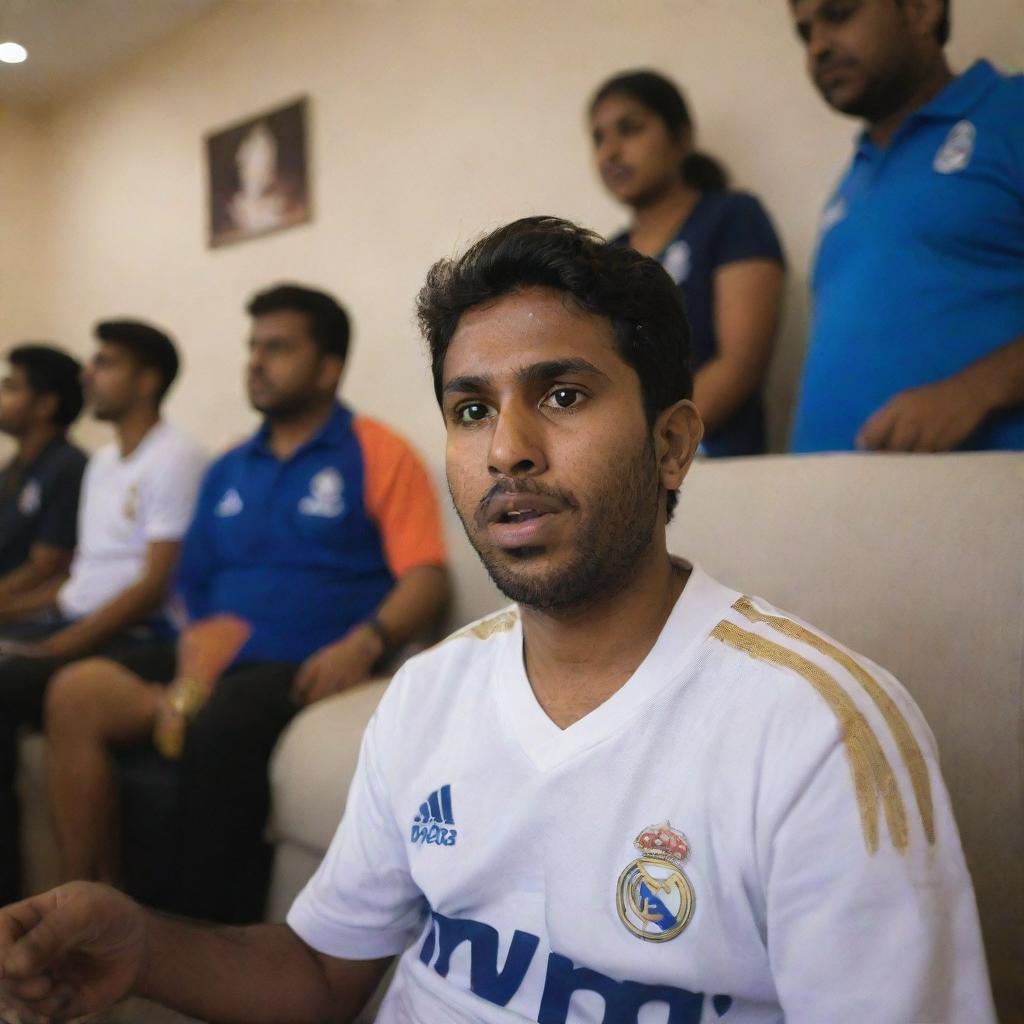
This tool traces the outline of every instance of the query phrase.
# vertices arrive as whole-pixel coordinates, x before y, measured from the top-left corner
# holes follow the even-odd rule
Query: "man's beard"
[[[516,561],[526,565],[535,557],[543,557],[536,547],[498,552],[482,547],[463,513],[457,509],[468,537],[495,585],[510,600],[534,610],[548,612],[565,610],[608,598],[622,591],[634,575],[642,556],[653,542],[660,502],[664,500],[656,465],[653,443],[649,436],[640,457],[629,464],[625,476],[617,477],[609,474],[602,489],[590,499],[591,514],[582,521],[576,540],[576,550],[568,563],[541,576],[516,570]],[[504,493],[529,493],[538,489],[525,481],[520,487],[510,480]],[[568,509],[562,515],[580,515],[578,502],[572,494],[563,494]]]

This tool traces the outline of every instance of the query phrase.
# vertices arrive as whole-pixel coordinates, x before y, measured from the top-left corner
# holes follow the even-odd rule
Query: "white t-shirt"
[[[140,578],[144,565],[148,543],[180,540],[190,523],[199,483],[208,459],[198,443],[180,428],[160,420],[125,459],[116,441],[104,446],[89,459],[83,479],[79,512],[78,544],[68,579],[58,594],[58,607],[66,618],[87,616]]]
[[[654,648],[629,681],[605,703],[564,731],[553,725],[534,697],[522,663],[522,627],[514,608],[470,627],[404,666],[389,688],[366,732],[344,819],[322,864],[292,907],[287,922],[306,943],[327,955],[363,960],[404,952],[378,1019],[386,1024],[513,1021],[655,1024],[911,1024],[994,1021],[974,898],[930,732],[910,697],[888,673],[759,600],[745,599],[695,569]]]

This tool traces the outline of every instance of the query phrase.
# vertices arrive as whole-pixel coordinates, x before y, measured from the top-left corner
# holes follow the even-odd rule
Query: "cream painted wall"
[[[45,152],[47,133],[45,120],[0,105],[0,343],[5,344],[17,339],[46,337],[50,327],[49,303],[45,285],[45,271],[49,237],[46,213],[46,175]]]
[[[87,353],[90,323],[103,315],[138,314],[170,327],[182,343],[187,367],[168,407],[217,450],[252,425],[240,388],[245,298],[256,288],[284,277],[320,285],[340,294],[355,316],[356,335],[344,392],[358,407],[391,421],[417,442],[440,475],[442,436],[412,315],[412,299],[430,262],[503,220],[534,212],[556,212],[609,232],[624,223],[623,213],[605,197],[591,169],[582,109],[590,92],[608,73],[637,64],[660,68],[685,85],[698,119],[699,142],[730,164],[738,184],[761,194],[779,226],[791,264],[786,321],[770,388],[778,429],[795,387],[806,321],[806,279],[818,211],[847,153],[856,125],[829,112],[807,82],[784,0],[249,0],[231,1],[33,123],[0,124],[4,158],[13,131],[22,157],[4,173],[20,178],[31,202],[0,196],[5,217],[0,265],[4,342],[47,331]],[[202,133],[304,93],[311,96],[315,218],[310,225],[213,252],[205,248]],[[1024,0],[957,0],[953,62],[959,69],[981,53],[1012,69],[1024,66]],[[89,441],[104,436],[94,425],[83,432]]]

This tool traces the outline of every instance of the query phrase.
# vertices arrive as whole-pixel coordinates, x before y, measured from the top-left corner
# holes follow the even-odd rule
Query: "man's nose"
[[[831,52],[832,44],[831,34],[826,27],[818,23],[811,23],[806,48],[808,62],[812,72],[817,63]]]
[[[617,136],[613,133],[607,133],[595,147],[596,157],[599,164],[618,158],[620,154],[620,144]]]
[[[533,476],[543,472],[547,468],[543,442],[543,430],[534,413],[519,403],[512,403],[498,412],[489,450],[489,471],[492,475],[514,477]]]

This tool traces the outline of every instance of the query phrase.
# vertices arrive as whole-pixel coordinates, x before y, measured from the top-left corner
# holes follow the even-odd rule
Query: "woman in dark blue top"
[[[765,444],[761,390],[774,347],[781,299],[784,259],[779,241],[764,208],[752,194],[727,190],[727,176],[717,161],[693,150],[693,124],[680,91],[665,77],[647,70],[618,75],[601,86],[590,105],[590,119],[597,165],[604,184],[615,198],[633,210],[633,224],[616,241],[658,258],[682,290],[692,330],[695,377],[694,401],[705,423],[704,449],[710,456],[763,453]]]

